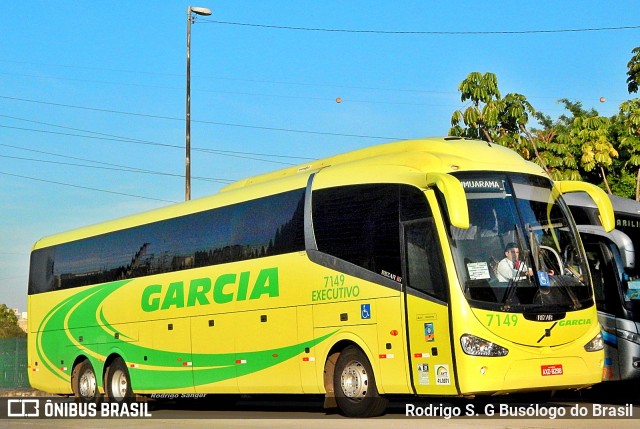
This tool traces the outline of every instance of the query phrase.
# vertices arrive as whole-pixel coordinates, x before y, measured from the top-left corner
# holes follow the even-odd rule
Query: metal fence
[[[30,387],[28,379],[27,360],[27,341],[26,337],[19,337],[15,338],[10,338],[0,339],[0,388],[26,388]]]

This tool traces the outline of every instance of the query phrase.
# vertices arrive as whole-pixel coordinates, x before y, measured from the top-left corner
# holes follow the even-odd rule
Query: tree
[[[451,119],[451,128],[448,134],[480,139],[505,146],[518,151],[526,160],[531,158],[530,148],[533,149],[536,162],[546,170],[546,166],[539,154],[536,141],[526,128],[530,116],[535,116],[536,111],[523,94],[511,93],[502,98],[499,89],[496,75],[489,72],[482,74],[478,72],[472,72],[461,83],[458,88],[461,93],[461,102],[471,101],[471,105],[463,111],[459,110],[454,112]]]
[[[620,144],[620,148],[626,152],[625,156],[627,159],[626,164],[637,168],[635,194],[635,199],[640,202],[640,99],[636,98],[622,103],[616,120],[620,126],[619,136]]]
[[[472,104],[464,112],[460,111],[455,111],[451,120],[452,127],[449,134],[485,140],[490,142],[494,141],[491,131],[498,124],[498,108],[497,104],[500,99],[500,93],[497,86],[497,79],[494,73],[489,73],[471,72],[461,83],[458,88],[461,93],[461,101],[464,102],[470,100]],[[461,121],[465,124],[466,128],[464,128],[460,125]]]
[[[17,317],[14,312],[10,309],[4,304],[0,304],[0,338],[10,338],[22,336],[27,334],[18,326],[18,322]]]
[[[511,148],[521,153],[526,159],[530,159],[529,146],[533,148],[535,161],[548,173],[547,166],[545,162],[541,158],[536,141],[527,128],[527,124],[529,119],[529,114],[535,117],[536,112],[532,105],[528,102],[525,96],[517,93],[509,93],[504,98],[500,107],[502,108],[499,114],[499,136],[497,141],[503,145]]]
[[[632,50],[633,55],[631,59],[627,64],[628,70],[627,75],[628,93],[638,93],[638,86],[640,83],[640,47],[637,47]]]
[[[607,180],[605,169],[613,164],[613,159],[618,157],[618,153],[609,138],[610,126],[610,119],[598,116],[586,117],[579,116],[575,118],[572,124],[570,135],[577,143],[581,144],[582,152],[581,163],[583,168],[588,171],[598,168],[608,194],[613,194]]]
[[[599,116],[595,110],[585,110],[580,102],[573,102],[567,99],[560,99],[559,103],[563,104],[568,113],[560,115],[555,122],[549,117],[540,112],[535,113],[536,120],[544,127],[540,129],[531,128],[540,149],[540,157],[546,166],[549,173],[554,180],[582,180],[580,165],[578,161],[582,155],[581,146],[574,139],[571,133],[575,117],[584,117]]]
[[[553,180],[580,180],[581,176],[578,170],[578,165],[576,161],[570,140],[568,142],[554,127],[550,126],[540,130],[532,130],[533,138],[537,143],[538,149],[540,153],[540,158],[546,167],[548,172]]]

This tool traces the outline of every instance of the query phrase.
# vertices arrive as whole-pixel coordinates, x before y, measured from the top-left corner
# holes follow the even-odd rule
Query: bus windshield
[[[451,247],[459,280],[470,305],[477,308],[507,312],[562,312],[579,310],[593,305],[592,293],[586,261],[575,238],[578,234],[573,225],[566,204],[552,189],[552,181],[543,177],[520,174],[490,173],[454,173],[465,189],[469,209],[470,227],[466,230],[449,225]]]

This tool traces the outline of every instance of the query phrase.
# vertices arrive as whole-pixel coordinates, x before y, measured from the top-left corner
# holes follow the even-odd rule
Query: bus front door
[[[410,371],[413,388],[416,394],[435,395],[448,395],[457,393],[450,340],[450,320],[447,302],[448,296],[446,278],[436,229],[432,217],[403,223],[404,271],[405,298]]]

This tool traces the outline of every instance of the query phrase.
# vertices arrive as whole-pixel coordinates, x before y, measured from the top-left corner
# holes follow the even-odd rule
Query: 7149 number
[[[342,274],[338,275],[332,276],[326,276],[324,277],[325,281],[325,288],[331,287],[335,287],[344,286],[345,280],[345,276]]]
[[[488,319],[487,326],[510,326],[515,327],[519,321],[518,315],[514,314],[496,314],[490,313],[486,315]]]

